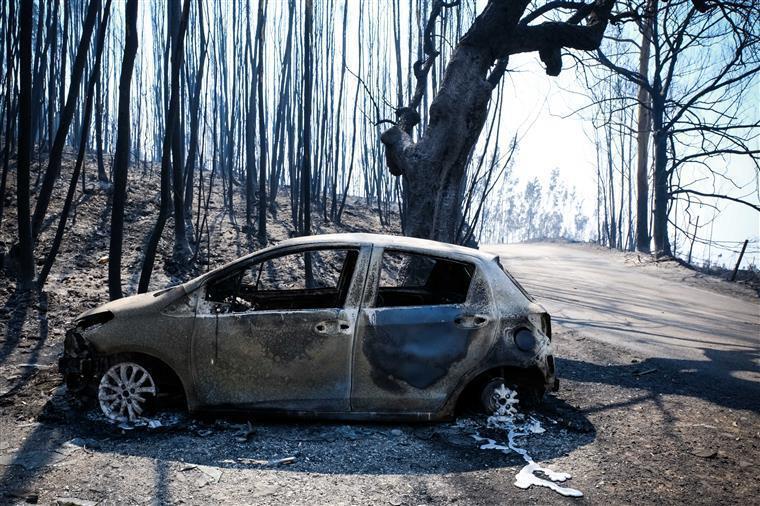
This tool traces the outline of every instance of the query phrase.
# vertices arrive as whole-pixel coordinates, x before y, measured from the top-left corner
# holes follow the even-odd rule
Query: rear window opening
[[[475,270],[474,264],[422,254],[391,250],[386,250],[383,255],[379,285],[374,307],[396,307],[430,305],[456,304],[465,302]]]
[[[535,300],[516,279],[509,272],[501,263],[498,257],[493,260],[499,267],[501,270],[508,278],[529,301],[535,301]]]

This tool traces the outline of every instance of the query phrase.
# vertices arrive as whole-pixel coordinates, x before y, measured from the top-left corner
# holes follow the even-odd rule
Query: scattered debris
[[[292,464],[296,462],[296,457],[292,456],[291,457],[287,457],[279,459],[274,460],[270,460],[267,465],[287,465]]]
[[[61,497],[55,499],[55,504],[58,506],[96,506],[97,502],[78,498],[70,497]]]
[[[249,438],[255,434],[255,431],[250,420],[245,427],[236,437],[236,441],[241,443],[246,442],[250,439]]]
[[[211,478],[215,482],[219,482],[223,473],[222,469],[217,467],[212,466],[198,465],[197,469],[207,476]]]
[[[36,363],[21,363],[17,365],[18,368],[27,369],[47,370],[55,368],[53,364],[49,364],[45,365]]]
[[[76,449],[80,448],[87,449],[96,449],[100,447],[99,442],[93,439],[86,439],[77,437],[70,440],[61,445],[65,448],[71,448]]]

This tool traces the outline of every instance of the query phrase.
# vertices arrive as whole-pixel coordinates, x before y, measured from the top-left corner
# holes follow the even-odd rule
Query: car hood
[[[186,293],[182,285],[179,285],[147,293],[139,294],[115,300],[88,310],[78,315],[75,320],[75,322],[92,315],[104,312],[109,311],[115,315],[136,314],[147,312],[160,310],[178,298]]]

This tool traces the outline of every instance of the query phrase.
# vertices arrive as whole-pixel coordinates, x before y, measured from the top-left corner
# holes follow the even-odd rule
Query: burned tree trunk
[[[116,146],[112,167],[114,187],[113,194],[110,244],[109,249],[109,271],[108,275],[109,295],[111,300],[122,298],[121,279],[121,267],[123,228],[123,217],[126,198],[126,190],[127,176],[130,153],[130,97],[132,76],[138,43],[137,28],[137,0],[127,0],[125,11],[125,41],[120,80],[118,111],[118,124]]]
[[[111,0],[106,0],[105,8],[98,31],[96,59],[88,83],[79,148],[77,158],[65,199],[54,238],[37,281],[37,288],[41,290],[52,267],[61,244],[76,188],[76,183],[82,168],[84,161],[91,118],[96,84],[100,78],[100,71],[105,35],[108,22],[111,4]]]
[[[54,184],[59,174],[64,146],[75,111],[91,38],[97,14],[101,7],[101,0],[90,0],[71,75],[71,82],[65,105],[61,115],[60,121],[51,150],[49,162],[41,186],[32,220],[33,238],[38,236],[50,202]]]
[[[391,174],[403,177],[406,211],[405,234],[448,242],[455,242],[457,229],[462,217],[461,200],[466,164],[486,119],[491,94],[505,69],[507,58],[512,54],[537,51],[546,66],[547,74],[557,76],[562,69],[561,48],[589,50],[599,47],[610,16],[614,0],[597,0],[591,4],[572,4],[576,11],[566,22],[550,21],[535,25],[528,24],[565,2],[551,3],[523,17],[529,1],[490,0],[453,52],[437,94],[430,106],[428,123],[418,142],[413,142],[411,132],[421,119],[417,111],[426,88],[426,77],[438,54],[434,46],[432,34],[436,19],[443,8],[458,4],[434,0],[431,14],[425,29],[424,56],[413,66],[417,84],[409,105],[398,109],[396,124],[381,134],[381,139],[386,149],[386,161]]]
[[[176,46],[183,48],[183,42],[180,38],[179,29],[181,12],[179,0],[173,0],[170,4],[170,24],[172,36],[172,49],[178,62],[171,62],[177,66],[177,82],[172,81],[172,94],[176,93],[178,102],[177,107],[177,112],[172,135],[172,181],[174,212],[174,233],[175,237],[173,255],[175,262],[181,262],[190,258],[192,254],[187,237],[184,200],[184,126],[179,112],[182,108],[182,101],[183,95],[180,82],[181,76],[179,71],[182,61],[183,53],[176,51]]]
[[[19,242],[14,256],[17,269],[17,278],[19,289],[25,290],[33,287],[35,266],[34,261],[32,231],[30,221],[30,164],[33,144],[32,131],[32,41],[33,0],[21,0],[19,14],[19,89],[18,149],[17,166],[17,214]]]
[[[648,148],[650,137],[651,120],[650,113],[651,101],[648,90],[643,84],[639,84],[638,91],[637,165],[637,178],[636,249],[646,253],[650,252],[650,239],[648,231],[648,219],[649,211],[648,207],[649,189],[648,169],[649,165]],[[639,73],[644,82],[648,79],[652,29],[657,11],[657,0],[648,0],[644,18],[642,24],[642,36],[639,66]]]
[[[303,156],[301,170],[301,204],[302,222],[301,235],[311,235],[311,152],[312,94],[313,82],[312,41],[313,7],[312,0],[305,0],[304,38],[303,75]],[[311,265],[306,262],[307,270]]]

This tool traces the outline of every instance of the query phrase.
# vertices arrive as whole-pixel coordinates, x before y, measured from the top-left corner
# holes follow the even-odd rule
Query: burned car
[[[475,403],[492,413],[502,396],[493,394],[503,383],[519,390],[521,401],[539,401],[547,388],[556,388],[549,316],[501,265],[496,256],[473,249],[420,239],[370,234],[337,234],[294,238],[253,253],[176,287],[116,300],[81,314],[67,334],[59,367],[70,391],[97,401],[105,415],[113,421],[133,421],[178,395],[191,412],[240,410],[330,418],[435,420],[450,417],[466,403]]]

